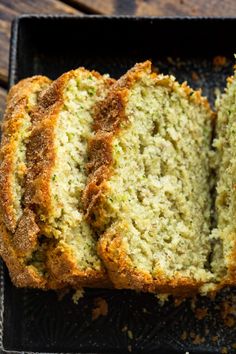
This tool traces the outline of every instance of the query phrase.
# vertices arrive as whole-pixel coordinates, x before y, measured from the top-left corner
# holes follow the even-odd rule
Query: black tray
[[[0,335],[2,352],[20,352],[127,353],[157,353],[161,354],[184,353],[235,353],[236,329],[234,325],[236,308],[236,293],[235,289],[225,290],[212,301],[201,297],[178,304],[173,299],[161,306],[152,294],[139,294],[129,291],[95,290],[89,288],[76,306],[72,301],[70,292],[60,300],[57,293],[15,288],[10,282],[6,268],[1,266],[1,312]],[[53,79],[63,72],[82,65],[90,69],[95,69],[103,73],[107,72],[117,78],[135,63],[150,58],[161,72],[174,74],[180,81],[187,80],[195,88],[201,87],[213,103],[215,96],[215,87],[223,89],[226,77],[231,74],[234,61],[233,54],[236,50],[234,37],[236,28],[236,19],[189,19],[106,17],[22,16],[13,23],[10,64],[10,86],[25,77],[36,74],[44,74]],[[108,314],[92,321],[92,314],[98,297],[108,303]],[[226,58],[213,58],[220,55]]]

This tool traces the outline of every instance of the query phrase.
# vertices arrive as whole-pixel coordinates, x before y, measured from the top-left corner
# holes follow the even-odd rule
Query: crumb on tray
[[[207,316],[208,312],[208,308],[196,308],[195,311],[195,316],[198,320],[202,320],[203,319]]]
[[[188,335],[187,331],[183,331],[180,337],[181,339],[181,340],[185,341],[187,339]]]
[[[217,67],[221,67],[226,65],[227,64],[227,60],[225,56],[217,55],[219,56],[215,56],[213,59],[213,66]]]
[[[75,291],[75,292],[72,297],[74,303],[77,304],[78,304],[79,301],[82,297],[83,299],[84,293],[84,289],[82,288],[78,289]]]
[[[92,310],[92,320],[95,320],[101,316],[106,316],[108,313],[108,305],[106,300],[102,298],[98,297],[99,298],[95,298],[94,302],[95,306]]]
[[[199,75],[194,71],[192,71],[191,76],[193,81],[198,81],[199,79]]]

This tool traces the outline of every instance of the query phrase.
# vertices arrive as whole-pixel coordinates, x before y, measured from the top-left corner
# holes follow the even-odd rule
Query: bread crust
[[[0,253],[8,268],[12,282],[18,287],[25,287],[40,288],[45,289],[46,285],[46,281],[37,271],[33,266],[26,266],[24,260],[19,256],[11,242],[11,240],[14,236],[10,234],[9,230],[5,226],[2,215],[0,215]]]
[[[1,155],[0,174],[0,201],[3,219],[7,227],[11,232],[15,231],[17,224],[17,218],[16,211],[14,208],[13,183],[14,164],[16,151],[18,148],[17,140],[21,133],[21,128],[24,123],[24,116],[27,114],[31,115],[28,101],[31,94],[38,91],[40,87],[44,87],[50,83],[49,79],[43,76],[35,76],[22,80],[10,89],[7,99],[7,105],[2,125]],[[26,170],[21,172],[26,173]]]
[[[164,76],[159,76],[151,72],[151,62],[147,61],[136,65],[119,80],[113,86],[105,100],[97,105],[94,128],[96,133],[95,137],[89,142],[89,162],[88,167],[89,175],[89,179],[83,195],[83,202],[87,211],[86,216],[90,224],[97,228],[102,232],[106,231],[100,238],[98,242],[98,252],[107,267],[111,280],[116,288],[128,288],[142,291],[168,293],[181,296],[191,295],[197,292],[203,283],[190,278],[176,276],[175,279],[168,280],[160,271],[154,279],[149,273],[136,270],[122,245],[122,237],[119,231],[111,228],[107,231],[106,213],[103,207],[106,199],[107,181],[112,174],[112,141],[121,131],[121,125],[127,118],[125,114],[125,108],[127,101],[127,95],[130,88],[137,80],[142,73],[151,74],[156,81],[157,85],[169,87],[171,91],[178,85],[168,77]],[[186,83],[182,83],[183,92],[189,100],[202,105],[210,112],[213,121],[214,115],[211,111],[208,103],[206,99],[202,97],[200,92],[196,92],[192,95],[194,91],[188,87]]]
[[[236,257],[236,241],[235,240],[233,248],[228,258],[227,264],[228,264],[227,270],[227,274],[221,279],[220,286],[221,288],[227,286],[235,286],[236,280],[236,261],[235,263]],[[236,240],[236,233],[234,233],[234,241],[235,239]]]
[[[47,268],[52,275],[57,279],[75,288],[88,287],[98,287],[103,288],[111,287],[111,283],[107,275],[105,268],[102,268],[98,271],[91,268],[90,269],[80,270],[74,257],[70,249],[64,244],[57,244],[49,248],[47,252]]]
[[[43,219],[50,217],[52,207],[52,194],[50,188],[50,183],[52,176],[52,172],[56,162],[56,152],[53,144],[55,132],[55,128],[59,113],[63,105],[63,95],[64,89],[69,80],[76,76],[77,70],[93,75],[98,78],[103,78],[100,74],[94,71],[90,72],[83,68],[80,68],[66,73],[52,83],[44,95],[40,98],[37,110],[34,114],[34,119],[38,122],[35,125],[31,135],[27,150],[27,159],[29,166],[26,183],[25,194],[25,205],[32,210],[36,210],[38,223],[42,231],[50,231],[47,224]],[[55,239],[47,251],[47,258],[46,265],[49,272],[54,278],[76,287],[87,286],[108,286],[109,283],[105,269],[96,270],[92,269],[80,270],[70,249],[64,244]],[[103,79],[108,88],[114,83],[113,79]]]
[[[122,239],[120,234],[114,230],[113,232],[108,232],[103,235],[98,243],[98,252],[108,269],[110,278],[117,289],[134,289],[138,291],[156,293],[170,294],[182,297],[191,296],[199,292],[199,289],[203,283],[195,281],[190,278],[177,276],[173,279],[166,279],[165,275],[160,271],[153,277],[148,272],[137,270],[134,267],[131,260],[122,246]]]
[[[45,289],[52,288],[54,289],[64,287],[64,284],[56,284],[55,279],[48,279],[39,272],[35,266],[26,264],[37,247],[38,241],[39,228],[36,222],[34,213],[30,209],[26,208],[23,212],[22,216],[17,220],[15,211],[13,205],[13,183],[12,176],[14,172],[14,156],[18,147],[16,140],[17,139],[24,121],[24,115],[28,113],[31,117],[32,111],[29,110],[29,105],[28,101],[31,94],[34,93],[40,94],[40,88],[44,88],[51,82],[48,78],[41,76],[34,76],[34,77],[22,80],[16,85],[11,88],[7,98],[7,106],[2,127],[3,135],[1,145],[0,187],[0,253],[8,268],[12,280],[15,285],[19,287],[29,287]]]
[[[0,214],[0,254],[7,266],[12,281],[15,286],[20,287],[25,287],[38,288],[43,290],[54,289],[54,290],[61,289],[66,287],[66,285],[63,281],[59,282],[51,276],[42,275],[34,265],[27,265],[27,258],[16,247],[14,237],[15,235],[10,233],[10,231],[6,228],[1,212]]]

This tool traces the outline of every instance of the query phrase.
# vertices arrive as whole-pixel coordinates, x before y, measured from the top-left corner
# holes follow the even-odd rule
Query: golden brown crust
[[[13,179],[16,150],[18,149],[18,145],[17,141],[21,133],[21,128],[24,123],[26,113],[27,114],[31,115],[29,100],[29,96],[33,93],[38,93],[40,89],[44,88],[51,81],[47,78],[42,76],[34,76],[34,77],[22,80],[10,90],[7,99],[7,106],[2,125],[2,134],[1,149],[0,153],[1,157],[0,172],[0,203],[4,221],[10,231],[14,232],[17,224],[17,216],[14,207],[13,184]],[[22,174],[26,173],[26,167],[21,165]]]
[[[59,281],[51,276],[47,276],[40,274],[37,268],[33,265],[27,265],[27,260],[25,257],[21,257],[15,250],[14,246],[11,240],[14,236],[7,229],[4,224],[2,217],[0,215],[0,252],[1,256],[6,264],[12,281],[15,286],[20,287],[27,287],[36,288],[44,290],[54,289],[54,290],[66,288],[67,284],[62,281]]]
[[[89,142],[88,147],[90,162],[87,166],[89,172],[92,176],[89,184],[86,188],[84,192],[83,198],[83,202],[86,212],[86,217],[95,228],[102,229],[104,222],[100,221],[105,219],[105,211],[99,206],[103,204],[103,202],[107,186],[106,185],[106,181],[109,177],[111,173],[111,169],[109,168],[112,163],[112,139],[113,137],[111,133],[105,133],[103,134],[97,134],[96,139],[93,139]]]
[[[56,162],[56,154],[54,144],[55,129],[59,113],[64,103],[63,98],[64,90],[69,80],[76,75],[76,70],[74,70],[64,74],[58,79],[54,81],[41,97],[36,111],[34,113],[34,118],[37,122],[33,129],[27,149],[27,160],[29,165],[25,190],[25,205],[29,208],[35,208],[38,216],[38,224],[42,230],[49,230],[47,223],[42,221],[50,217],[53,199],[51,194],[50,183],[52,176],[52,171]],[[54,278],[76,287],[87,286],[106,286],[109,284],[105,270],[96,271],[92,269],[85,270],[80,270],[70,250],[59,242],[55,240],[47,251],[47,255],[46,266],[49,272]],[[89,72],[82,67],[77,70],[85,72],[98,78],[102,78],[102,76],[94,71]],[[108,88],[114,81],[110,79],[103,79]]]
[[[36,249],[37,245],[38,237],[40,230],[37,224],[35,219],[35,215],[30,209],[26,208],[25,209],[22,216],[19,221],[16,231],[12,237],[12,244],[14,248],[18,255],[19,256],[27,256],[31,254]]]
[[[180,85],[173,79],[168,76],[159,75],[152,71],[152,64],[149,60],[144,62],[137,64],[132,68],[113,85],[108,95],[106,100],[98,103],[96,107],[94,129],[97,133],[100,129],[103,132],[111,132],[114,134],[119,128],[120,123],[126,118],[124,110],[127,100],[128,91],[132,86],[144,73],[149,75],[156,81],[156,85],[161,86],[165,86],[171,90],[175,90],[181,86],[183,92],[187,99],[198,105],[202,105],[209,113],[214,120],[215,116],[211,109],[208,100],[201,95],[201,90],[195,91],[188,86],[186,82],[184,82]]]
[[[106,227],[106,214],[103,205],[106,199],[107,181],[112,173],[112,142],[122,128],[120,126],[127,118],[125,114],[125,108],[127,101],[128,91],[143,73],[150,74],[155,80],[157,85],[165,86],[173,90],[179,87],[178,83],[168,77],[151,73],[151,62],[147,61],[136,65],[119,80],[113,86],[105,100],[97,105],[94,129],[95,127],[96,134],[89,144],[89,159],[88,170],[90,174],[88,182],[84,192],[83,199],[84,206],[87,211],[87,218],[91,225],[103,232]],[[131,261],[122,247],[122,236],[115,230],[105,232],[98,242],[98,252],[107,267],[110,277],[116,288],[128,288],[143,291],[169,293],[182,296],[196,293],[202,284],[190,278],[178,278],[167,280],[162,273],[155,280],[149,273],[136,271]],[[184,83],[182,86],[184,95],[190,100],[205,107],[207,111],[211,112],[209,105],[206,99],[201,96],[200,92],[196,92],[191,89]]]
[[[93,269],[80,270],[74,257],[70,249],[64,245],[56,244],[48,250],[47,261],[47,267],[49,271],[55,278],[55,279],[59,279],[64,282],[75,288],[79,288],[84,286],[89,287],[99,287],[103,288],[111,287],[111,284],[107,276],[107,273],[104,268],[97,271]]]
[[[1,214],[0,217],[0,253],[8,268],[12,281],[16,286],[21,287],[29,287],[46,289],[46,282],[44,277],[39,274],[36,268],[31,265],[27,266],[25,263],[25,259],[22,259],[15,250],[13,245],[11,241],[14,236],[7,229],[4,224],[3,219]]]
[[[144,271],[136,270],[122,245],[122,236],[114,230],[106,233],[101,237],[98,243],[98,253],[103,260],[108,269],[110,278],[116,289],[133,289],[144,292],[171,294],[177,296],[191,296],[197,293],[203,283],[194,280],[190,278],[177,276],[171,279],[167,279],[164,274],[160,271],[154,277],[149,273]]]
[[[0,254],[7,266],[11,279],[15,286],[20,287],[25,287],[38,288],[43,290],[54,289],[60,289],[64,288],[68,285],[62,280],[59,281],[50,274],[41,274],[38,270],[30,261],[30,254],[29,257],[26,256],[29,252],[28,244],[24,245],[27,239],[29,238],[30,245],[31,249],[34,244],[35,246],[35,235],[34,233],[38,234],[38,229],[35,223],[34,219],[34,215],[28,210],[28,216],[34,224],[26,236],[26,240],[23,241],[23,245],[20,245],[21,239],[15,239],[16,234],[12,234],[6,227],[3,220],[1,212],[0,215]],[[34,242],[30,243],[32,233]],[[22,231],[26,233],[26,230]],[[26,248],[27,252],[24,252]]]
[[[222,279],[221,280],[221,287],[226,286],[235,286],[236,280],[236,261],[235,263],[236,257],[236,242],[235,240],[234,245],[232,251],[229,256],[227,262],[228,267],[227,268],[227,272],[226,276]],[[234,234],[234,238],[232,239],[236,240],[236,234]]]

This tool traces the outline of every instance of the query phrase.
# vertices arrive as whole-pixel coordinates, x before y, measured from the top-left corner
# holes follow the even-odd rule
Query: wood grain
[[[71,0],[86,11],[102,14],[113,15],[121,14],[119,15],[156,16],[229,16],[231,17],[236,16],[236,0],[160,0]]]
[[[5,108],[5,105],[7,92],[6,90],[0,87],[0,120],[2,119]]]
[[[22,14],[36,13],[45,14],[80,14],[80,12],[72,7],[61,2],[56,0],[37,0],[39,1],[31,0],[0,0],[0,81],[7,82],[8,68],[9,47],[10,33],[11,22],[15,16]]]

